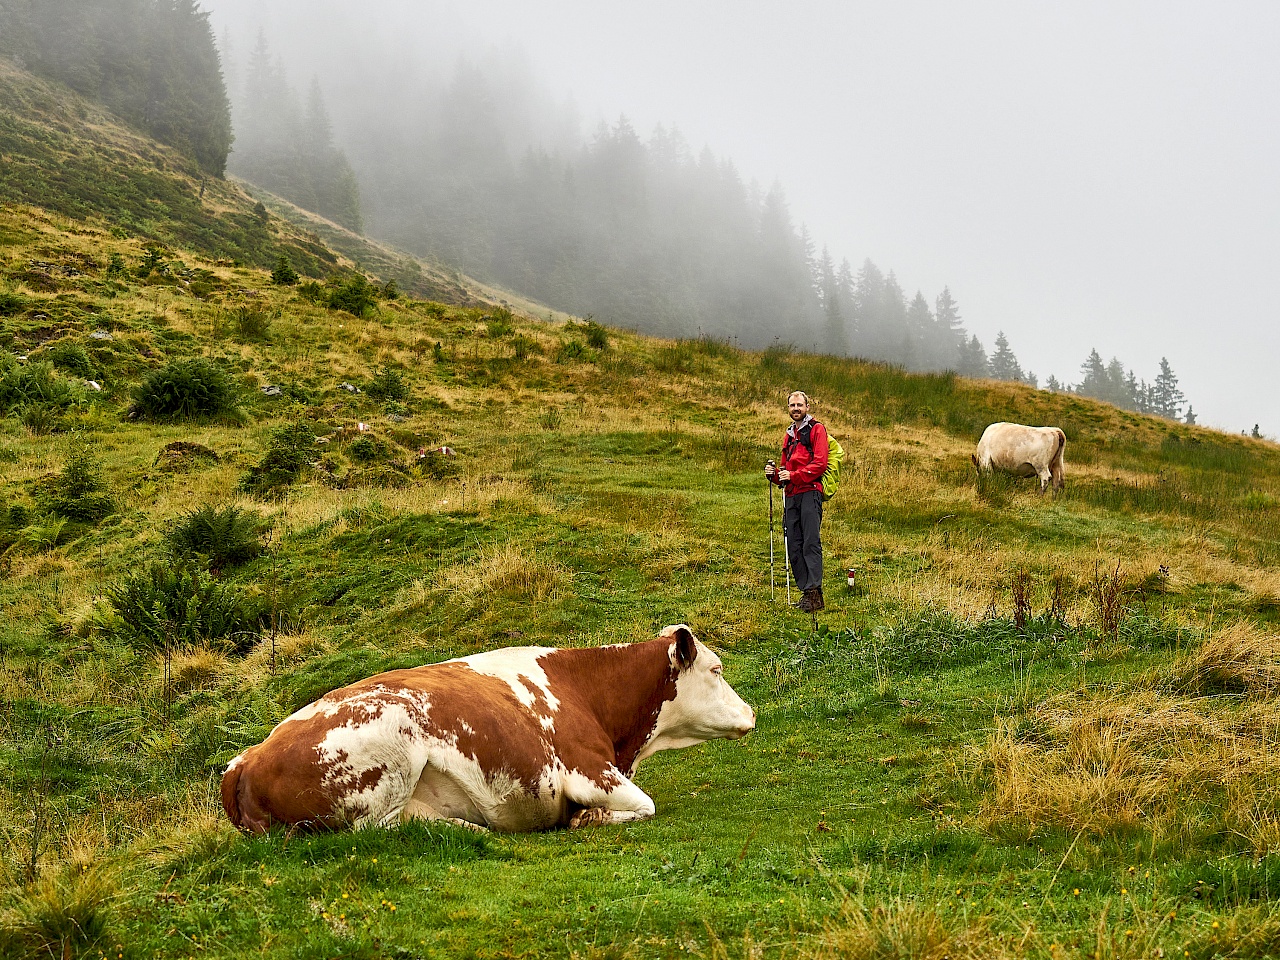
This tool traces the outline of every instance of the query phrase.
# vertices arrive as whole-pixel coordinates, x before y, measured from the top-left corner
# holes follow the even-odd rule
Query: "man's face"
[[[792,395],[788,401],[789,414],[793,422],[799,422],[808,414],[809,406],[807,400],[801,395]]]

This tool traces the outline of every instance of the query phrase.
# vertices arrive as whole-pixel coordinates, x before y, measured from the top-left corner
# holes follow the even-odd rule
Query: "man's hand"
[[[764,468],[764,475],[768,478],[772,478],[776,472],[776,466],[771,462],[767,462]]]
[[[777,476],[778,480],[784,483],[789,481],[790,477],[790,471],[786,469],[778,470]]]

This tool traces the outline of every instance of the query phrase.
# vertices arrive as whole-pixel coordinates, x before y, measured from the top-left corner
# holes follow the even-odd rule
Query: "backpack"
[[[828,441],[829,447],[827,468],[819,479],[823,489],[822,498],[824,503],[834,497],[839,488],[840,481],[841,467],[845,457],[845,451],[836,439],[828,432]],[[797,434],[798,438],[813,455],[813,446],[811,438],[811,423]]]

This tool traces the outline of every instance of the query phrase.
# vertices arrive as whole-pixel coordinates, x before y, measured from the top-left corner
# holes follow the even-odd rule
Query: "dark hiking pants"
[[[820,535],[820,527],[822,516],[822,493],[815,490],[784,499],[784,525],[789,561],[798,588],[802,591],[822,587],[822,549]]]

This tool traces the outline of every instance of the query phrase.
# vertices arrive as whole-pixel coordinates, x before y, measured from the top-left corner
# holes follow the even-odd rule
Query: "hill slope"
[[[0,203],[30,204],[54,213],[108,228],[114,235],[194,250],[211,258],[269,268],[284,254],[303,276],[318,277],[355,263],[384,281],[394,279],[405,292],[450,303],[466,303],[471,296],[452,274],[395,252],[276,199],[263,196],[277,215],[273,219],[239,183],[205,176],[189,157],[136,133],[98,107],[66,89],[36,77],[0,57],[0,99],[6,106],[0,114]]]
[[[674,342],[385,292],[344,279],[285,287],[216,246],[178,247],[186,206],[165,201],[153,228],[169,250],[112,233],[93,211],[0,207],[0,503],[0,951],[8,955],[325,956],[868,956],[893,938],[955,956],[1115,955],[1270,956],[1280,937],[1274,894],[1280,821],[1275,763],[1280,465],[1275,446],[1133,415],[1079,398],[779,350],[746,353],[712,340]],[[761,715],[753,737],[648,760],[637,780],[658,802],[658,818],[623,828],[532,836],[475,836],[447,826],[249,841],[232,832],[217,806],[216,779],[228,759],[320,692],[379,670],[515,643],[584,645],[642,639],[681,621],[723,652],[729,679]],[[852,458],[824,522],[829,609],[817,625],[786,607],[782,564],[770,599],[768,496],[758,470],[781,436],[785,393],[804,387]],[[1050,500],[999,478],[976,485],[967,458],[982,425],[999,418],[1062,425],[1068,434],[1066,494]],[[142,170],[194,187],[129,141],[122,182],[143,183]],[[50,107],[49,128],[66,123],[66,147],[96,158],[109,142],[84,140]],[[292,228],[270,219],[264,266]],[[234,185],[216,184],[227,210],[252,209]],[[51,188],[49,205],[61,209],[74,193]],[[32,178],[55,175],[28,154]]]

